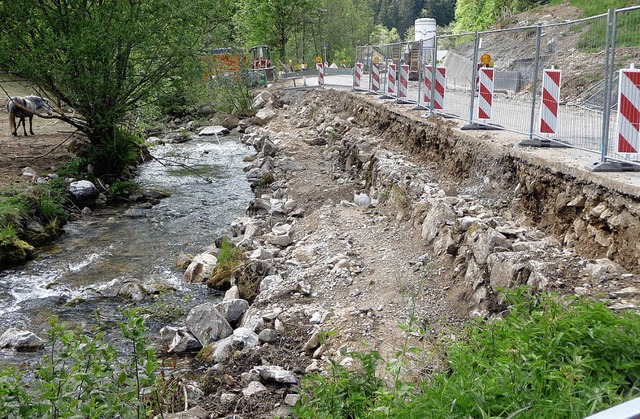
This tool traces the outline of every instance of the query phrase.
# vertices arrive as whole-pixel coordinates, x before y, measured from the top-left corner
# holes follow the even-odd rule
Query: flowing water
[[[193,305],[200,301],[218,297],[210,292],[206,286],[185,284],[175,262],[180,253],[198,254],[211,245],[216,237],[228,231],[231,221],[244,213],[252,194],[243,171],[243,158],[252,152],[239,142],[237,136],[198,138],[186,143],[156,146],[151,151],[156,160],[142,165],[136,180],[146,189],[159,189],[172,194],[155,206],[134,211],[135,217],[124,215],[124,208],[99,211],[94,215],[69,223],[61,240],[40,253],[36,259],[21,267],[0,273],[0,334],[10,327],[29,329],[44,338],[49,316],[57,315],[63,324],[78,325],[86,329],[97,323],[113,323],[121,319],[122,308],[133,304],[114,295],[118,283],[134,279],[147,286],[175,289],[166,300],[149,298],[141,304],[156,304],[156,310],[165,309],[180,301]],[[2,349],[0,357],[10,361],[18,355]]]

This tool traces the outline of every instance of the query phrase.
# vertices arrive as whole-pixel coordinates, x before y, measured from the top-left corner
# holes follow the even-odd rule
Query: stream
[[[216,237],[229,231],[230,222],[243,215],[253,195],[243,171],[245,157],[254,153],[240,142],[237,134],[224,137],[198,137],[186,143],[154,146],[151,151],[156,160],[141,165],[136,180],[145,190],[154,189],[172,194],[150,208],[142,206],[126,213],[127,208],[97,210],[94,214],[69,223],[65,227],[65,233],[57,243],[42,250],[34,260],[23,266],[0,272],[0,334],[11,327],[29,329],[45,340],[49,317],[56,315],[62,324],[77,326],[87,330],[96,325],[116,327],[116,322],[121,321],[123,308],[138,305],[114,295],[122,281],[136,280],[148,288],[171,290],[153,298],[149,297],[139,304],[168,316],[181,307],[192,307],[200,302],[220,297],[202,284],[184,284],[182,272],[176,266],[177,256],[182,253],[195,255],[213,244]],[[0,363],[15,363],[34,355],[14,353],[10,350],[0,350]],[[164,325],[159,321],[149,327],[151,333]]]

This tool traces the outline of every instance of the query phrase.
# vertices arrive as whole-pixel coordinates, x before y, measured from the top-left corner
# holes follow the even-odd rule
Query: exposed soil
[[[70,160],[72,156],[67,150],[67,144],[73,128],[63,122],[56,119],[47,119],[36,116],[33,119],[33,131],[36,135],[24,137],[22,127],[18,128],[18,136],[12,136],[9,130],[9,124],[6,104],[8,99],[3,91],[0,100],[0,147],[2,151],[0,155],[0,189],[16,186],[22,188],[34,180],[31,176],[23,176],[23,168],[31,167],[40,176],[54,172]],[[0,73],[0,83],[6,92],[12,96],[24,96],[34,93],[29,87],[20,83],[4,81],[4,76]],[[27,133],[29,133],[29,124],[27,119]]]

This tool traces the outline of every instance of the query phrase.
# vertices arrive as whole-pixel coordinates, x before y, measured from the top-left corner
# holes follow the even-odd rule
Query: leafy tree
[[[423,8],[420,15],[421,18],[434,18],[438,26],[444,27],[450,24],[455,19],[455,12],[456,0],[425,0]]]
[[[396,28],[389,30],[382,25],[376,25],[371,35],[371,44],[386,44],[391,43],[400,42],[400,36]]]
[[[164,92],[175,92],[186,79],[200,73],[198,52],[205,34],[212,25],[209,15],[212,11],[212,3],[205,0],[193,0],[186,2],[179,0],[5,0],[0,2],[0,13],[3,17],[3,23],[0,27],[0,68],[30,80],[42,89],[75,108],[80,117],[61,116],[60,118],[87,134],[93,146],[95,174],[102,175],[122,169],[122,165],[113,165],[119,160],[130,157],[130,150],[134,137],[124,134],[123,124],[128,114],[145,102],[156,98]]]
[[[249,45],[267,44],[276,47],[279,58],[283,60],[286,55],[286,46],[289,39],[296,29],[300,25],[305,14],[309,12],[310,0],[245,0],[240,2],[240,7],[234,22],[243,30],[242,40]]]

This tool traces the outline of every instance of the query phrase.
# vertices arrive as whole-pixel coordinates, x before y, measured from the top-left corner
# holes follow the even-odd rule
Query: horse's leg
[[[13,136],[17,136],[17,128],[15,120],[15,116],[12,114],[10,114],[9,119],[10,117],[10,122],[9,120],[11,131],[12,131],[11,134]]]
[[[24,136],[26,136],[28,135],[26,129],[25,117],[23,116],[21,116],[20,119],[20,121],[18,125],[22,124]]]
[[[29,117],[30,127],[30,133],[31,135],[35,135],[32,129],[32,125],[33,115],[32,113]]]

